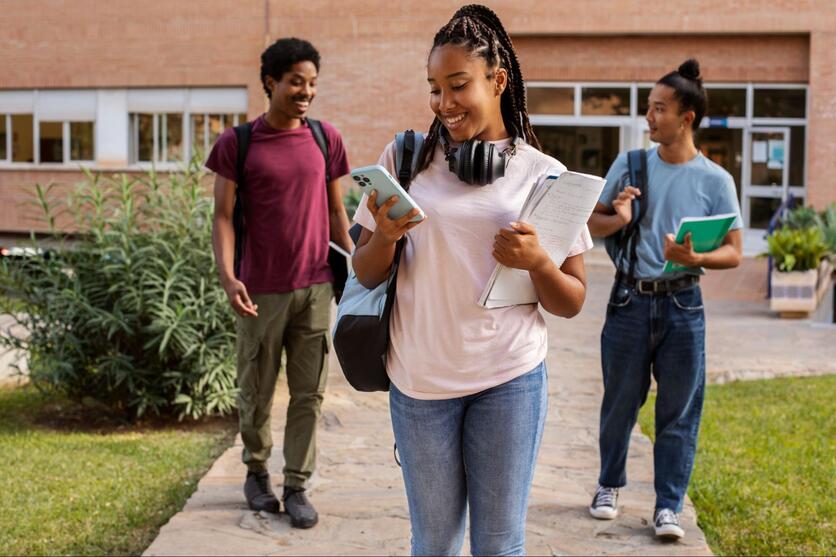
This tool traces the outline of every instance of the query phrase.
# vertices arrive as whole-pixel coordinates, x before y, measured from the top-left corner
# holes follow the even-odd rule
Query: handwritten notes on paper
[[[562,265],[584,228],[603,189],[606,180],[599,177],[570,171],[566,171],[558,176],[549,175],[535,184],[521,211],[519,220],[530,224],[535,227],[541,245],[558,267]],[[536,291],[527,271],[497,265],[479,300],[479,304],[487,308],[492,308],[538,302]]]

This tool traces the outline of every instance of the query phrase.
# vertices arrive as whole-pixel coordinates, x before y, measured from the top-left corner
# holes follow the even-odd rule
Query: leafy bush
[[[804,271],[818,268],[821,259],[827,255],[827,247],[824,242],[822,230],[816,227],[812,227],[804,229],[796,229],[785,227],[775,231],[767,238],[769,254],[774,258],[778,270],[785,272],[796,271]]]
[[[833,255],[836,254],[836,202],[832,202],[821,214],[823,231],[825,243],[827,246],[829,254]]]
[[[783,227],[801,230],[814,227],[819,229],[823,224],[822,218],[819,214],[813,207],[807,207],[801,206],[786,212],[781,221]]]
[[[45,256],[42,250],[18,262],[5,262],[0,270],[0,287],[19,296],[18,311],[11,312],[19,326],[0,335],[0,345],[23,350],[27,354],[30,379],[38,388],[58,390],[71,398],[136,417],[150,412],[196,418],[211,413],[228,413],[233,409],[236,390],[233,360],[234,322],[227,300],[215,276],[211,238],[213,203],[201,183],[203,175],[195,161],[185,170],[168,175],[163,181],[154,171],[138,179],[123,175],[110,178],[89,174],[65,203],[50,204],[50,188],[36,187],[39,205],[60,243]],[[56,215],[66,210],[74,217],[76,229],[83,232],[74,238],[56,231]],[[33,236],[33,248],[42,248]]]
[[[343,201],[350,221],[353,217],[357,209],[362,197],[362,192],[358,189],[354,188],[350,188],[344,197]]]

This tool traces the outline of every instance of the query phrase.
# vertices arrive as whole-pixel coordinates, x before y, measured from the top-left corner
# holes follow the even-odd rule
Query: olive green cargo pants
[[[250,299],[258,306],[258,317],[237,318],[237,363],[239,426],[244,446],[242,459],[251,471],[265,470],[272,448],[271,423],[271,407],[280,367],[283,347],[286,353],[286,373],[290,397],[284,436],[284,486],[303,487],[314,471],[316,454],[316,429],[327,378],[328,333],[332,287],[329,282],[280,294],[253,294]]]

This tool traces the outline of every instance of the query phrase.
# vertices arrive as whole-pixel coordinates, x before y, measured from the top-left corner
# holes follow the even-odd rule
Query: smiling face
[[[427,69],[430,88],[430,107],[448,131],[452,141],[459,143],[474,138],[482,140],[497,140],[509,137],[502,118],[500,104],[501,96],[507,84],[507,70],[500,68],[489,68],[483,58],[473,55],[466,49],[460,46],[449,44],[434,48],[430,55]]]
[[[651,140],[664,145],[669,145],[683,138],[691,132],[695,114],[694,110],[681,111],[679,100],[677,99],[673,88],[663,84],[656,84],[651,91],[648,101],[648,110],[645,116],[649,126]]]
[[[278,112],[289,120],[305,118],[310,105],[316,94],[317,69],[313,62],[303,61],[295,64],[277,80],[268,75],[265,79],[266,84],[271,92],[271,111]]]

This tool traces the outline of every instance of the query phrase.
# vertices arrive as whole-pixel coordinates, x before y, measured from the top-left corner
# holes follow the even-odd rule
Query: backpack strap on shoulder
[[[396,168],[398,172],[397,176],[400,183],[407,190],[416,172],[418,163],[418,158],[422,148],[424,139],[424,135],[411,129],[409,129],[396,135],[396,149],[395,158]]]
[[[235,200],[233,212],[233,224],[235,240],[234,249],[234,276],[240,277],[241,260],[244,247],[245,237],[244,206],[244,195],[246,179],[245,172],[245,165],[248,153],[252,131],[252,122],[246,122],[234,128],[237,141],[236,168],[236,185]]]
[[[320,121],[310,118],[306,118],[306,121],[317,144],[325,160],[326,185],[331,182],[331,178],[329,170],[329,166],[330,154],[327,139]]]
[[[236,184],[238,188],[244,187],[245,177],[245,164],[248,153],[252,131],[252,122],[246,122],[235,127],[234,129],[237,141],[236,176]]]
[[[644,149],[628,151],[627,157],[629,178],[629,184],[640,191],[641,195],[632,201],[632,218],[630,223],[626,226],[622,236],[622,259],[626,254],[629,258],[629,264],[627,276],[629,281],[635,281],[635,270],[637,262],[637,247],[640,241],[640,223],[647,211],[649,190],[648,186],[647,153]]]

